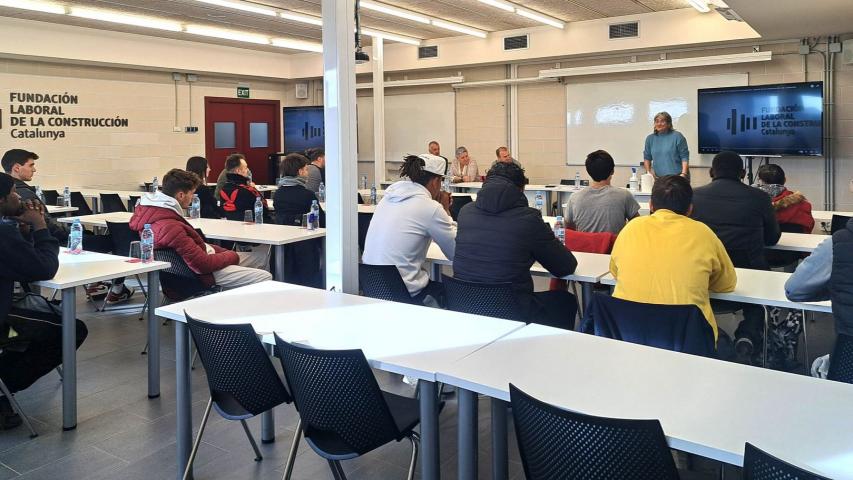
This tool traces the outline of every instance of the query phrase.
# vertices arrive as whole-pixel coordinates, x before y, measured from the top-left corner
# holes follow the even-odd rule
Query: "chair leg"
[[[196,350],[193,355],[192,360],[191,358],[190,369],[193,370],[194,370],[196,361],[198,356],[198,351]]]
[[[192,469],[193,463],[198,451],[203,433],[211,411],[213,401],[211,397],[208,401],[198,433],[193,445],[183,477],[183,480],[187,480]]]
[[[420,439],[418,433],[412,432],[408,438],[411,442],[412,446],[412,453],[409,470],[407,478],[409,480],[413,480],[415,474],[418,454],[419,446]]]
[[[807,317],[808,312],[804,310],[802,312],[802,322],[803,344],[804,361],[803,364],[806,376],[810,374],[810,362],[808,343],[807,325],[808,315]]]
[[[0,390],[6,397],[8,399],[13,410],[19,415],[29,431],[30,431],[30,438],[34,438],[38,436],[38,434],[35,430],[26,414],[23,411],[17,401],[8,389],[4,382],[0,379]]]
[[[135,275],[136,280],[139,287],[143,294],[145,301],[143,304],[140,314],[139,320],[144,320],[146,311],[148,307],[148,297],[146,289],[142,282],[141,278],[137,275]]]
[[[762,365],[763,369],[767,367],[768,342],[769,324],[769,310],[766,305],[762,305],[764,312],[764,333],[763,344]]]
[[[256,455],[255,461],[262,461],[263,457],[249,428],[245,420],[240,420],[240,422]]]
[[[285,465],[284,474],[281,480],[290,480],[295,459],[297,453],[302,431],[302,422],[300,418],[296,427],[289,454]]]
[[[147,355],[148,350],[149,346],[149,343],[147,342],[143,350],[140,354],[143,355]]]
[[[96,309],[96,311],[98,311],[102,312],[106,311],[106,306],[107,298],[113,287],[115,283],[111,280],[109,285],[108,292],[104,299],[100,308]]]
[[[335,480],[346,480],[345,474],[339,461],[333,460],[328,460],[329,465]]]

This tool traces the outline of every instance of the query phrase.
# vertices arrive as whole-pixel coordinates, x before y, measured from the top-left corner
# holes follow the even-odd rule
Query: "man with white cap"
[[[447,173],[447,159],[431,154],[423,154],[418,156],[411,155],[406,157],[400,171],[401,179],[388,187],[373,216],[368,230],[362,259],[365,264],[376,265],[396,265],[411,296],[418,301],[430,305],[441,305],[444,289],[440,283],[430,281],[428,272],[424,267],[427,251],[432,241],[436,242],[451,262],[455,252],[455,232],[449,211],[450,195],[441,190],[442,182]]]

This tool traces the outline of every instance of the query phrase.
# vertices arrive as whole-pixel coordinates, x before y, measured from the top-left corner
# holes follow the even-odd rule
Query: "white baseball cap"
[[[447,175],[447,160],[442,157],[430,154],[422,154],[417,157],[425,161],[424,170],[443,177]]]

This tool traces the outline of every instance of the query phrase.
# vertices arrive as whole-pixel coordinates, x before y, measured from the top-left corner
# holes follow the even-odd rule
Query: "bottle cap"
[[[144,223],[144,228],[147,229],[151,228],[151,225],[146,223],[145,225]]]

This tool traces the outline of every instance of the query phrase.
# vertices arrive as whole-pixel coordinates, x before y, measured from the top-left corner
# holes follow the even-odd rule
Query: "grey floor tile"
[[[67,478],[87,478],[107,470],[114,471],[116,466],[121,466],[124,462],[116,457],[93,447],[89,446],[78,452],[34,470],[25,473],[17,478],[24,480]]]

